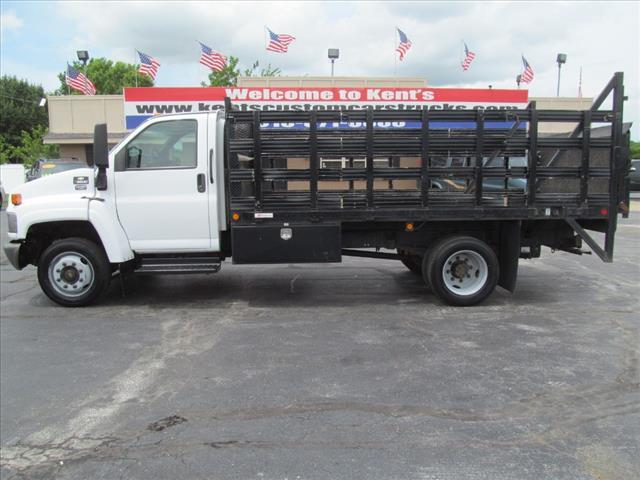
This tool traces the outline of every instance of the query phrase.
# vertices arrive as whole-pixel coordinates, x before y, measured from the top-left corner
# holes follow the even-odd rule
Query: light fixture
[[[84,50],[78,50],[77,53],[77,57],[86,67],[86,64],[90,58],[89,55],[88,51]]]
[[[559,97],[560,85],[561,70],[561,66],[565,63],[567,59],[567,55],[562,53],[558,53],[557,55],[557,59],[556,60],[558,64],[558,70],[557,91],[557,97]]]
[[[335,48],[331,48],[329,49],[328,50],[328,58],[330,59],[331,63],[331,75],[333,78],[334,74],[334,64],[335,60],[339,58],[339,49]]]

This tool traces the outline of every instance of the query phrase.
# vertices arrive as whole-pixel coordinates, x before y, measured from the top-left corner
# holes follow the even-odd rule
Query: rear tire
[[[104,251],[96,244],[83,238],[68,238],[53,242],[42,254],[38,263],[38,278],[41,288],[49,298],[60,305],[68,307],[76,307],[89,305],[99,299],[107,289],[111,278],[111,268]]]
[[[469,306],[478,304],[487,298],[495,289],[499,276],[499,263],[496,255],[492,248],[484,242],[476,238],[467,236],[455,236],[446,238],[436,243],[430,250],[423,260],[422,271],[426,283],[431,286],[432,291],[443,301],[453,306]]]

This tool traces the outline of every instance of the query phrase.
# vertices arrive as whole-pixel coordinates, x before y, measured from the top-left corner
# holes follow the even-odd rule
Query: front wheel
[[[438,297],[447,303],[456,306],[469,306],[477,304],[486,299],[496,287],[499,276],[499,263],[496,255],[492,248],[484,242],[474,237],[462,236],[453,236],[445,239],[437,243],[423,259],[423,276],[434,292]]]
[[[63,306],[72,307],[89,305],[98,299],[105,291],[109,284],[111,276],[111,269],[105,254],[101,248],[91,241],[81,238],[68,238],[53,242],[42,254],[38,263],[38,280],[43,291],[53,301]]]

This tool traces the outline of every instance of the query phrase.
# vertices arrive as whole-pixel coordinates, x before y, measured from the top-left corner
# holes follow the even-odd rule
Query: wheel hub
[[[82,295],[92,286],[94,279],[94,271],[92,266],[84,255],[76,252],[64,252],[55,257],[49,265],[48,273],[49,281],[58,294],[67,297],[76,297]]]
[[[443,267],[443,277],[445,285],[449,290],[459,295],[471,295],[479,291],[484,285],[488,277],[488,269],[487,264],[483,257],[475,251],[469,250],[464,250],[455,253],[448,258]]]
[[[455,262],[452,267],[453,276],[458,279],[461,280],[467,277],[468,274],[472,268],[467,262],[466,258],[464,261]]]
[[[60,276],[63,281],[69,284],[73,284],[79,281],[80,275],[78,271],[75,267],[64,267],[61,272]]]

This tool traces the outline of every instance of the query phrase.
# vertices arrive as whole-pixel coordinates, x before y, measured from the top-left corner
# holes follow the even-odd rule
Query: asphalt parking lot
[[[246,479],[627,479],[640,477],[640,241],[640,212],[620,223],[615,264],[604,264],[596,257],[544,252],[541,259],[522,262],[516,294],[499,291],[484,305],[468,309],[445,307],[400,262],[350,258],[338,265],[225,267],[213,276],[136,277],[128,282],[124,299],[116,281],[102,305],[83,309],[58,308],[40,292],[33,267],[17,272],[1,259],[0,428],[2,478],[115,479],[119,478]]]

